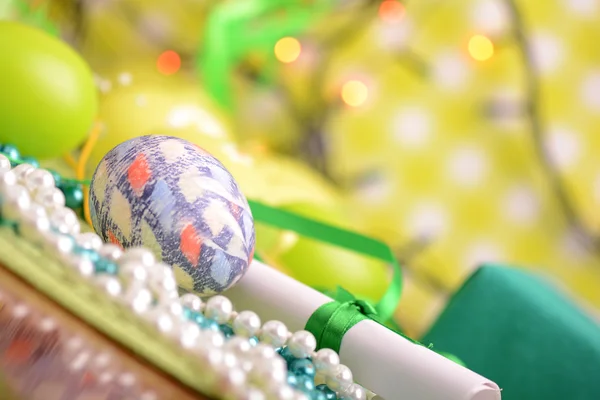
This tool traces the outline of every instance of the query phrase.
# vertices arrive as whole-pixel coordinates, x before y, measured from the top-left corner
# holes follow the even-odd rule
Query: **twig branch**
[[[588,231],[578,215],[561,180],[560,175],[544,145],[544,128],[539,109],[540,89],[540,84],[534,67],[535,63],[529,48],[525,33],[525,26],[520,12],[514,0],[504,0],[511,15],[513,23],[513,33],[524,62],[526,81],[527,102],[526,107],[531,135],[536,153],[543,169],[548,178],[551,189],[556,197],[564,214],[581,243],[589,250],[600,253],[600,240]]]
[[[417,281],[422,285],[435,292],[447,294],[450,290],[447,285],[434,275],[422,272],[422,269],[414,267],[416,257],[422,254],[430,248],[433,243],[431,240],[425,240],[421,238],[418,238],[405,245],[395,251],[395,255],[402,268]]]

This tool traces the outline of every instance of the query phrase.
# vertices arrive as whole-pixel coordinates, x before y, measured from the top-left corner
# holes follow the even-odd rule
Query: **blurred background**
[[[209,150],[229,168],[248,197],[380,239],[390,245],[403,266],[406,284],[396,318],[408,334],[418,337],[430,327],[450,297],[482,262],[525,268],[557,284],[594,314],[600,305],[600,157],[600,7],[600,0],[260,0],[228,1],[202,0],[1,0],[0,17],[28,22],[61,37],[82,54],[94,71],[100,100],[101,136],[88,164],[89,177],[102,156],[115,145],[135,136],[163,133],[185,138]],[[310,285],[328,288],[339,284],[357,295],[376,300],[384,293],[391,274],[383,263],[273,228],[257,226],[257,250],[267,263]]]

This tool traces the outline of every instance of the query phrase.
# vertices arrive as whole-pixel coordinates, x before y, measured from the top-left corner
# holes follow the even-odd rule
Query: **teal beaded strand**
[[[310,358],[299,358],[295,357],[287,346],[284,346],[275,350],[281,355],[287,365],[288,372],[287,379],[288,385],[306,394],[309,399],[314,400],[338,400],[337,394],[324,384],[317,385],[315,380],[316,374],[316,370],[315,366]],[[183,313],[184,317],[190,321],[196,323],[201,330],[207,330],[220,331],[223,335],[226,341],[236,336],[230,324],[227,323],[219,325],[216,321],[205,316],[202,312],[193,310],[184,306]],[[256,346],[259,338],[253,337],[248,339],[252,346]]]
[[[15,146],[8,144],[4,144],[6,145],[0,145],[0,153],[4,154],[10,160],[13,167],[18,164],[20,164],[21,163],[16,161],[20,159],[20,154],[18,150]]]
[[[294,357],[288,347],[284,346],[276,350],[287,363],[288,369],[288,376],[287,380],[289,385],[300,391],[304,392],[311,400],[337,400],[338,398],[335,392],[323,384],[317,385],[315,381],[316,369],[310,358],[300,358]]]
[[[78,183],[68,182],[64,182],[58,187],[63,193],[65,197],[65,205],[70,208],[82,215],[83,211],[83,190],[82,185]]]

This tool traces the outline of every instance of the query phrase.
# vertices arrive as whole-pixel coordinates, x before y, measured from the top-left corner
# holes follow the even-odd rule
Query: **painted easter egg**
[[[98,166],[92,178],[90,190],[90,211],[93,227],[105,241],[118,244],[125,248],[143,246],[152,250],[157,258],[172,266],[180,287],[203,296],[219,293],[234,285],[246,272],[253,256],[255,241],[253,218],[247,201],[231,175],[217,159],[196,145],[179,138],[158,135],[137,137],[120,144],[107,153]]]

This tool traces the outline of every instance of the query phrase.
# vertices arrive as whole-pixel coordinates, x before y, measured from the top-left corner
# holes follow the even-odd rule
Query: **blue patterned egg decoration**
[[[231,175],[219,161],[199,147],[182,139],[165,136],[142,136],[127,141],[114,148],[102,159],[93,176],[90,191],[90,211],[93,227],[105,241],[117,244],[125,248],[143,246],[152,250],[158,259],[172,266],[179,284],[183,288],[203,296],[219,293],[234,285],[245,273],[253,257],[255,238],[253,219],[248,203]]]

